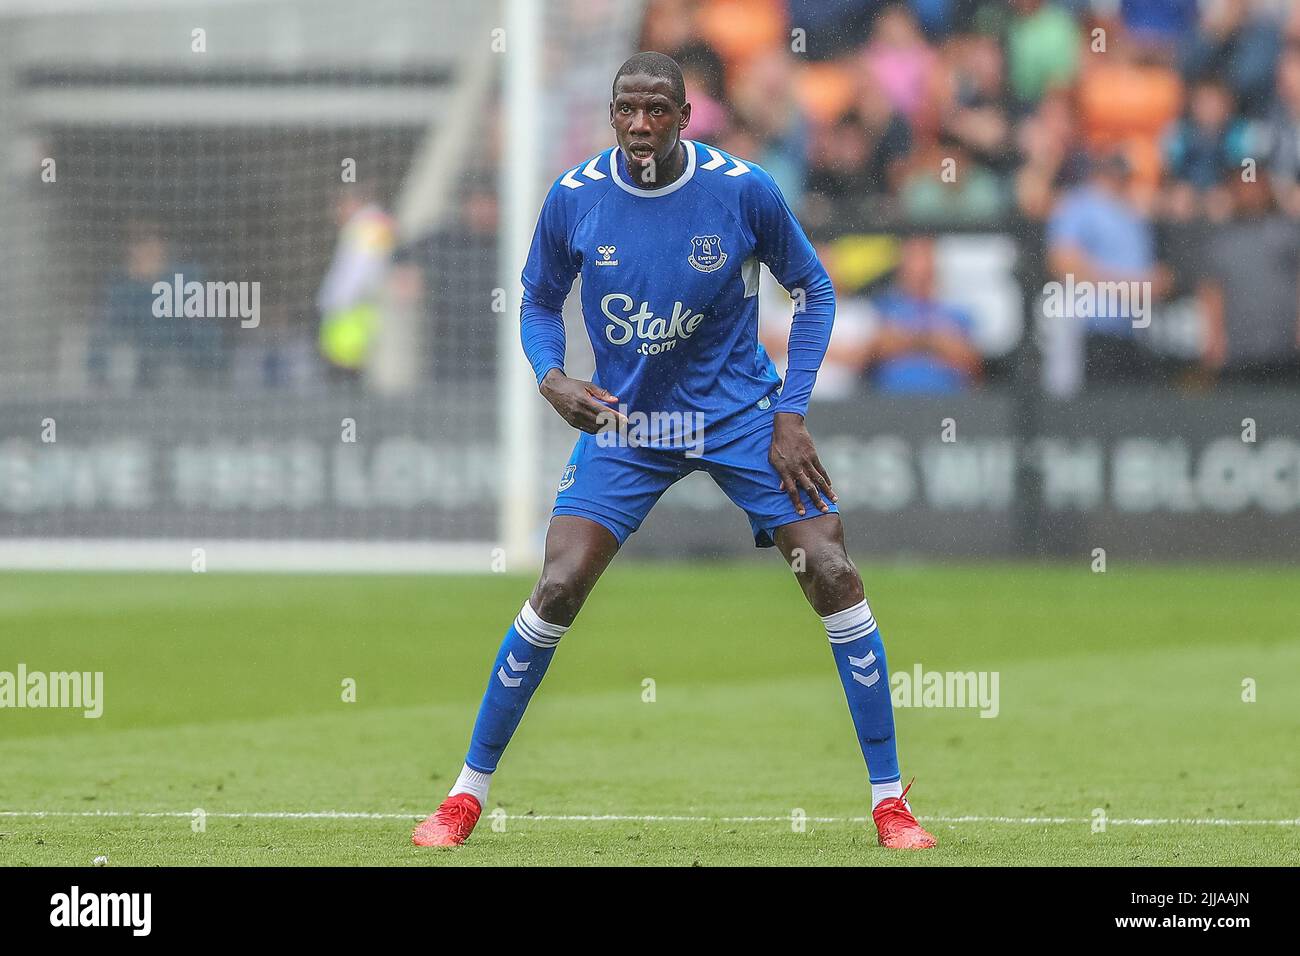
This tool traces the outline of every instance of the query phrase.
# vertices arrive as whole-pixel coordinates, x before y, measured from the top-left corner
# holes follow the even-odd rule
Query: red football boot
[[[878,841],[881,846],[894,849],[922,849],[933,848],[937,846],[935,839],[918,822],[909,809],[905,801],[906,795],[914,780],[903,790],[901,797],[884,799],[873,809],[872,816],[878,830]]]
[[[464,844],[472,832],[481,814],[481,804],[472,794],[458,793],[445,799],[437,810],[416,827],[412,835],[412,842],[419,846],[455,847]]]

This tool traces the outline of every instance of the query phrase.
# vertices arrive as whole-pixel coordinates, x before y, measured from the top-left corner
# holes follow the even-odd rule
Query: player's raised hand
[[[571,378],[557,368],[549,371],[540,385],[540,392],[568,424],[582,431],[593,434],[603,429],[627,425],[625,416],[611,405],[618,402],[618,397],[594,383]]]
[[[789,496],[796,512],[800,515],[806,514],[798,489],[804,489],[821,512],[830,512],[825,499],[836,502],[837,498],[832,488],[830,478],[819,460],[812,439],[805,426],[803,415],[779,412],[775,414],[772,442],[769,453],[769,460],[781,478],[780,488]]]

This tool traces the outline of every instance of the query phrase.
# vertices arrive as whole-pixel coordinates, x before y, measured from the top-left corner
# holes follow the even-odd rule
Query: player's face
[[[671,156],[677,145],[680,133],[689,124],[690,103],[679,107],[673,97],[671,84],[667,80],[643,75],[626,75],[617,80],[611,105],[611,124],[616,132],[616,138],[630,169],[643,169],[652,165],[661,165]]]

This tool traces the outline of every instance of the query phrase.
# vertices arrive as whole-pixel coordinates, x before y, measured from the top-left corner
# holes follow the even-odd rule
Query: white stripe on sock
[[[515,621],[516,628],[527,642],[541,648],[553,648],[558,644],[559,640],[568,630],[568,626],[555,625],[542,620],[527,600]]]
[[[558,643],[558,639],[545,638],[535,632],[531,631],[529,626],[525,623],[522,614],[516,617],[514,624],[516,631],[530,644],[536,647],[544,649],[554,648]]]
[[[850,642],[871,633],[876,627],[875,620],[865,597],[861,602],[843,610],[822,617],[830,642],[837,644]]]

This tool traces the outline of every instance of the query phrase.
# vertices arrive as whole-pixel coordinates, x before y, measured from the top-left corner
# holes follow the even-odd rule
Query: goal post
[[[504,0],[503,130],[499,177],[501,217],[499,268],[506,309],[500,325],[498,343],[500,479],[498,520],[501,543],[508,567],[533,566],[540,560],[534,534],[539,516],[538,403],[535,378],[520,345],[519,320],[522,298],[520,273],[527,256],[540,204],[542,171],[538,167],[542,102],[540,60],[542,38],[540,4],[531,0]]]

